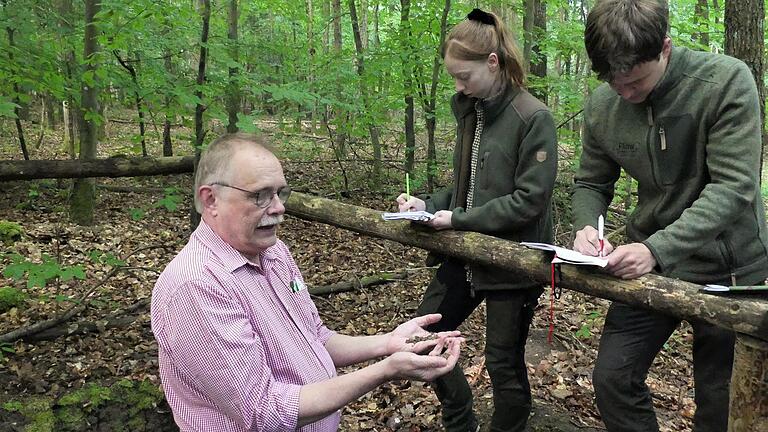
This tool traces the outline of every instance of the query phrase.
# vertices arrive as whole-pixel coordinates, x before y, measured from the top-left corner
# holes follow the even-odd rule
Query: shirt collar
[[[277,259],[277,251],[274,245],[260,252],[257,262],[250,261],[241,253],[228,244],[205,223],[202,219],[192,236],[208,248],[220,261],[225,269],[231,273],[245,265],[251,265],[262,271],[264,261]]]

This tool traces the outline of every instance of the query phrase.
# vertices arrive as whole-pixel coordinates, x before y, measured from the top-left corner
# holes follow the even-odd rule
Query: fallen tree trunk
[[[358,289],[365,287],[378,285],[390,282],[394,280],[405,279],[407,276],[406,272],[402,272],[398,273],[382,273],[364,277],[355,280],[339,282],[339,283],[322,286],[308,288],[308,293],[315,295],[321,295],[349,291]]]
[[[304,219],[321,222],[364,234],[391,240],[485,265],[491,265],[517,272],[543,284],[550,282],[549,254],[539,251],[529,250],[520,244],[477,233],[453,231],[437,231],[406,222],[383,221],[379,211],[340,203],[295,192],[286,204],[288,214]],[[592,268],[563,265],[561,287],[608,299],[648,308],[684,319],[701,319],[716,325],[749,335],[764,341],[768,341],[768,301],[742,299],[706,294],[699,291],[700,285],[654,275],[648,275],[632,280],[621,280]]]
[[[185,173],[191,173],[194,160],[193,155],[183,157],[141,158],[116,157],[103,159],[85,160],[32,160],[28,161],[14,160],[0,161],[0,181],[41,179],[48,178],[77,178],[100,177],[124,177],[161,175]]]

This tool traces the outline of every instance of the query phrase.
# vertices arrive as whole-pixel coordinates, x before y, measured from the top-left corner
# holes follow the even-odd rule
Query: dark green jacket
[[[598,215],[604,213],[613,196],[614,184],[619,177],[621,168],[638,181],[638,204],[627,220],[626,234],[632,241],[645,243],[655,257],[660,274],[697,283],[730,283],[734,276],[738,283],[758,283],[768,276],[768,236],[763,205],[758,185],[761,144],[761,131],[757,90],[751,73],[743,62],[727,56],[693,51],[675,47],[664,75],[643,104],[632,104],[622,100],[606,83],[595,90],[585,107],[585,126],[580,169],[575,177],[574,206],[574,229],[578,230],[587,225],[595,226]]]
[[[547,107],[523,89],[509,86],[501,95],[482,101],[485,119],[479,147],[473,203],[471,210],[465,210],[466,200],[457,198],[466,195],[467,183],[463,181],[462,164],[463,156],[472,145],[476,118],[474,103],[478,100],[458,93],[451,100],[452,109],[457,121],[457,140],[453,161],[454,181],[453,186],[424,198],[429,212],[451,208],[453,229],[477,232],[515,241],[552,242],[553,236],[551,210],[551,199],[557,168],[556,130],[553,118]],[[473,287],[477,290],[522,288],[536,285],[525,277],[495,268],[472,265]]]

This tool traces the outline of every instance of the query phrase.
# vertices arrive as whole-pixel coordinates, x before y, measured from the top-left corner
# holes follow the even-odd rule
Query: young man
[[[594,91],[586,103],[582,158],[575,180],[573,203],[575,239],[574,250],[597,256],[599,244],[595,227],[600,214],[605,214],[622,168],[638,182],[638,206],[628,218],[626,232],[631,243],[614,248],[609,242],[605,246],[609,273],[628,280],[651,272],[696,283],[760,284],[768,277],[768,236],[759,186],[759,165],[761,146],[761,129],[757,90],[747,65],[731,57],[673,47],[668,35],[668,6],[660,0],[600,0],[589,14],[585,32],[585,45],[594,70],[605,83]],[[677,318],[614,302],[608,311],[593,376],[597,405],[609,431],[658,431],[650,394],[645,382],[649,368],[662,346],[681,321]],[[695,432],[727,430],[730,379],[733,356],[734,333],[694,320],[693,359],[697,409],[694,419]]]
[[[215,140],[201,157],[195,180],[195,204],[203,219],[184,248],[164,270],[153,289],[151,311],[152,329],[158,342],[160,377],[175,420],[182,431],[275,431],[336,432],[342,406],[391,379],[415,379],[429,381],[453,369],[459,355],[459,332],[445,332],[428,341],[409,343],[409,337],[428,334],[421,328],[438,322],[439,313],[411,319],[386,335],[351,337],[332,332],[323,325],[288,249],[276,236],[277,227],[282,221],[285,201],[290,193],[280,163],[260,138],[244,134],[232,134]],[[337,376],[335,368],[381,357],[385,359],[348,374]],[[438,354],[444,347],[450,352],[446,359]],[[431,350],[430,355],[415,354]]]

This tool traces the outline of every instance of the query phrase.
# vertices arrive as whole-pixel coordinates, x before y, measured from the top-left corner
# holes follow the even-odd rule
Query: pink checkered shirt
[[[334,333],[324,326],[304,285],[302,277],[287,247],[280,241],[260,254],[259,263],[252,263],[226,243],[202,221],[187,244],[162,273],[153,289],[151,311],[152,330],[158,342],[160,376],[167,400],[173,411],[175,421],[182,431],[278,431],[329,432],[337,430],[340,416],[339,411],[312,424],[297,429],[299,391],[302,385],[327,379],[336,375],[334,364],[324,345]]]

